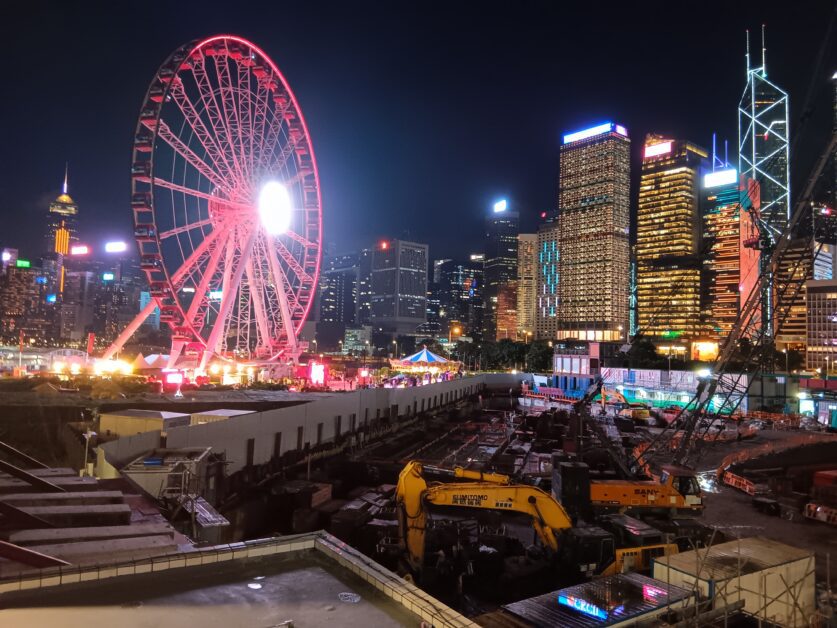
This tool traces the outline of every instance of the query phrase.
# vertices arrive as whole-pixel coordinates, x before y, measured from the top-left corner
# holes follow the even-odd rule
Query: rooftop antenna
[[[762,38],[762,75],[766,75],[766,58],[765,35],[765,26],[763,23],[762,26],[761,32]]]
[[[714,173],[717,164],[716,139],[716,134],[717,133],[713,132],[712,137],[712,169]]]
[[[746,53],[745,55],[748,74],[750,69],[750,49],[749,32],[749,28],[744,32],[746,32]]]
[[[68,162],[65,162],[65,175],[62,189],[65,196],[68,192]]]
[[[724,144],[725,151],[725,155],[724,160],[725,166],[727,169],[730,165],[728,159],[728,141],[729,140],[725,139]]]

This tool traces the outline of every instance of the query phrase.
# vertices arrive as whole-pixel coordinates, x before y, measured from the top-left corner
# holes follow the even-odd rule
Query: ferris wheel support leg
[[[185,345],[185,341],[181,340],[173,340],[172,343],[167,367],[170,369],[176,368],[176,363],[180,356]]]
[[[280,311],[284,327],[291,352],[297,351],[298,341],[291,316],[289,303],[286,294],[281,286],[277,286],[277,294],[280,306]],[[287,279],[284,274],[278,261],[276,247],[271,239],[267,237],[266,241],[269,253],[269,262],[274,276],[278,284],[279,277],[283,279],[283,285],[288,285]]]
[[[104,359],[108,360],[121,350],[124,345],[153,312],[156,308],[158,303],[152,298],[147,305],[141,311],[127,326],[112,344],[106,350],[103,355]]]
[[[221,305],[216,322],[206,344],[207,349],[203,354],[200,364],[200,369],[204,370],[213,353],[217,350],[222,334],[226,327],[226,321],[230,315],[237,296],[241,280],[252,251],[258,230],[257,226],[251,225],[246,245],[242,251],[235,271],[232,275],[229,284],[225,281],[223,289]]]

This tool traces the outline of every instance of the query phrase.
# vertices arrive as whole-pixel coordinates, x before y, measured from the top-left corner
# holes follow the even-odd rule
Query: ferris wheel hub
[[[287,232],[291,225],[292,205],[291,199],[285,186],[276,181],[268,181],[262,186],[257,203],[260,220],[266,232],[271,235],[280,235]]]

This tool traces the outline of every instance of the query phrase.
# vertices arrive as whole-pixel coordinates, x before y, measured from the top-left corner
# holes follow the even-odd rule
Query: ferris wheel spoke
[[[279,263],[274,245],[275,241],[270,237],[266,237],[265,241],[268,254],[267,256],[276,292],[277,300],[279,301],[281,320],[282,318],[283,328],[286,333],[287,339],[293,350],[297,348],[297,342],[296,331],[291,313],[288,296],[288,292],[290,292],[290,284],[286,276]]]
[[[182,80],[178,78],[171,83],[170,93],[175,103],[207,155],[219,170],[223,171],[221,175],[231,181],[236,179],[231,165],[227,160],[221,148],[216,141],[212,133],[206,126],[192,101],[186,93]],[[230,186],[228,181],[225,187]]]
[[[185,186],[180,185],[160,178],[153,178],[154,185],[177,192],[178,192],[211,202],[216,204],[223,205],[232,209],[252,211],[252,205],[250,204],[233,201],[216,196]]]
[[[218,311],[218,317],[207,340],[207,346],[210,351],[217,352],[219,347],[222,333],[226,333],[225,329],[228,325],[233,306],[237,298],[238,291],[245,268],[252,251],[258,229],[251,225],[247,237],[246,243],[239,256],[237,264],[231,264],[229,268],[225,268],[225,282],[223,286],[221,297],[221,304]],[[204,359],[208,358],[205,353]]]
[[[215,221],[212,219],[209,218],[178,227],[166,231],[160,232],[159,237],[162,241],[173,236],[206,226],[212,226]]]
[[[261,279],[257,280],[255,267],[252,257],[248,261],[246,270],[248,283],[250,287],[250,299],[254,309],[257,326],[263,346],[269,346],[271,336],[270,329],[263,299],[264,289]]]
[[[158,136],[169,144],[172,149],[182,157],[217,188],[224,190],[228,192],[228,185],[220,174],[206,163],[173,133],[165,122],[161,120],[158,125]]]
[[[283,129],[286,125],[288,112],[292,104],[292,101],[288,94],[283,94],[285,102],[281,109],[278,108],[274,110],[274,114],[267,125],[267,130],[264,136],[265,140],[259,148],[259,152],[257,158],[261,168],[268,170],[275,154],[276,146],[280,144],[279,140]]]
[[[317,248],[317,243],[311,241],[305,238],[301,235],[289,229],[283,234],[292,240],[300,244],[306,248]]]
[[[254,138],[259,138],[257,127],[254,123],[255,111],[254,96],[251,90],[251,75],[248,66],[243,63],[236,64],[239,105],[239,118],[241,139],[245,144],[246,157],[245,162],[250,176],[254,175],[254,160],[253,156],[254,146]],[[248,55],[250,51],[245,51]]]
[[[268,238],[268,244],[275,244],[275,250],[281,257],[299,279],[304,282],[312,282],[313,278],[306,272],[299,262],[281,241]]]
[[[230,166],[230,170],[234,172],[237,183],[236,187],[241,188],[246,182],[245,174],[241,168],[233,144],[233,139],[226,116],[222,113],[216,98],[215,91],[209,78],[206,66],[206,57],[201,53],[195,58],[192,68],[192,73],[195,78],[202,103],[214,131],[216,140],[225,158],[226,163]]]
[[[232,83],[229,66],[228,55],[214,55],[214,63],[218,79],[220,100],[231,150],[243,178],[248,178],[249,172],[246,163],[239,119],[239,107],[235,97],[235,89]]]
[[[171,281],[175,290],[179,290],[182,286],[185,279],[189,277],[194,271],[202,256],[206,254],[217,242],[225,232],[222,224],[207,236],[204,239],[184,261],[171,277]]]
[[[216,245],[212,251],[206,266],[203,270],[198,286],[196,288],[192,302],[186,315],[186,319],[188,323],[194,326],[197,320],[197,316],[200,309],[206,306],[209,296],[209,292],[213,279],[216,275],[220,260],[228,244],[228,240]]]

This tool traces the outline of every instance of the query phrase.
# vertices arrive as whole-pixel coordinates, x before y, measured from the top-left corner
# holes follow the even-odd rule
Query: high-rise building
[[[10,266],[0,281],[0,335],[5,343],[16,344],[25,337],[27,343],[32,341],[41,346],[55,339],[57,335],[57,295],[53,292],[50,279],[41,268],[33,267],[28,260],[18,259],[14,266]]]
[[[447,321],[457,321],[461,330],[461,334],[476,339],[481,338],[483,322],[483,271],[484,258],[483,254],[471,254],[467,263],[452,265],[443,276],[443,281],[449,290],[447,313]]]
[[[414,334],[418,326],[426,322],[428,260],[428,245],[394,239],[381,242],[374,251],[372,262],[371,320],[374,325],[386,333],[401,334]]]
[[[485,220],[485,246],[483,307],[483,334],[486,339],[494,339],[497,335],[497,299],[501,284],[517,279],[517,253],[519,226],[519,213],[511,209],[507,200],[503,199],[493,204],[491,213]]]
[[[639,193],[635,252],[637,273],[636,286],[638,325],[639,333],[652,337],[687,340],[694,340],[700,335],[701,279],[702,261],[700,255],[701,237],[700,178],[707,165],[708,152],[689,142],[648,134],[644,148]]]
[[[720,344],[726,339],[738,319],[742,306],[757,283],[759,272],[759,253],[752,245],[759,239],[748,211],[759,209],[759,185],[754,181],[738,174],[736,168],[727,168],[708,173],[703,178],[704,212],[704,287],[702,293],[702,320],[708,336]]]
[[[517,338],[525,339],[527,332],[535,334],[535,321],[537,274],[537,264],[536,257],[538,234],[519,234],[518,239],[517,288]]]
[[[148,328],[157,331],[160,329],[160,310],[158,305],[148,317],[143,325]],[[141,291],[140,293],[139,308],[141,312],[151,301],[153,297],[149,291]]]
[[[517,339],[518,327],[517,298],[518,296],[517,281],[509,281],[500,285],[497,296],[496,319],[496,340],[508,339],[513,340]],[[532,334],[531,329],[527,333]]]
[[[764,28],[762,28],[762,53],[760,66],[752,68],[748,32],[746,58],[747,82],[738,107],[739,133],[739,173],[759,182],[761,202],[761,217],[778,235],[783,231],[790,216],[790,180],[788,94],[767,78],[764,38]]]
[[[332,256],[325,261],[320,279],[320,300],[319,321],[326,323],[339,323],[345,325],[352,325],[356,324],[359,263],[359,256],[354,254]]]
[[[91,271],[68,271],[65,276],[65,286],[60,307],[60,336],[62,340],[77,342],[83,340],[87,332],[92,331],[94,317],[95,297],[99,283],[96,273]],[[159,329],[159,309],[157,319],[157,329]],[[148,295],[150,300],[150,293],[146,292],[142,293]],[[141,302],[140,309],[146,305]]]
[[[71,245],[78,240],[77,231],[78,207],[68,193],[68,174],[65,169],[65,176],[62,188],[62,193],[49,206],[47,215],[46,244],[46,252],[67,255]]]
[[[617,341],[623,339],[628,323],[630,238],[630,142],[626,128],[609,122],[564,135],[560,153],[558,261],[557,269],[559,297],[557,339],[572,338],[601,341]]]
[[[805,285],[806,298],[806,366],[809,370],[828,369],[831,373],[837,366],[837,348],[834,344],[834,340],[837,336],[837,280],[815,280],[807,281]]]
[[[373,249],[362,249],[359,254],[358,263],[357,296],[357,303],[356,322],[360,325],[369,325],[371,321],[372,274],[372,269]]]
[[[536,294],[535,327],[534,338],[539,339],[555,339],[558,333],[559,295],[558,275],[559,253],[559,224],[557,211],[547,213],[545,222],[540,225],[536,237]]]
[[[442,279],[444,272],[445,268],[452,264],[453,260],[445,258],[447,259],[437,259],[433,261],[433,269],[432,282],[436,284],[442,283]]]

